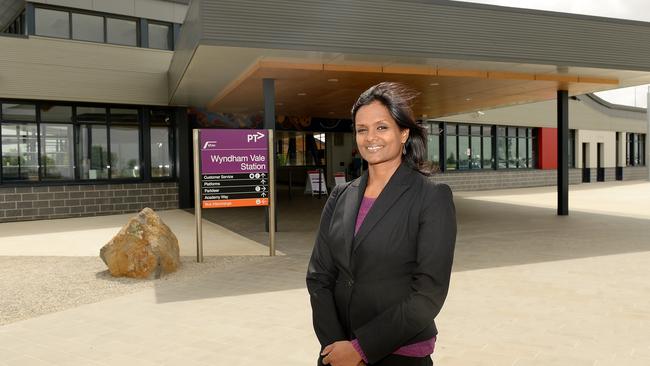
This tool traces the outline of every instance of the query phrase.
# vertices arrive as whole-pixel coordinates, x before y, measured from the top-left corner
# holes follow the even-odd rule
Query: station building
[[[648,179],[648,121],[645,109],[616,106],[596,96],[594,92],[650,83],[650,23],[439,0],[307,0],[302,2],[235,0],[51,0],[33,1],[1,0],[0,7],[0,222],[134,212],[144,207],[163,209],[193,206],[191,135],[192,128],[274,128],[278,183],[303,187],[307,170],[322,169],[331,187],[336,172],[344,172],[349,179],[364,169],[355,150],[349,111],[360,92],[379,81],[399,81],[420,92],[413,111],[429,132],[428,159],[435,174],[432,179],[450,184],[455,191],[554,185],[565,194],[569,184],[596,183],[602,181]]]

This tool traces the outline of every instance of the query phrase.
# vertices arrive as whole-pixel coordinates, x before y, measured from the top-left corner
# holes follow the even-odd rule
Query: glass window
[[[280,131],[277,134],[277,152],[279,165],[284,166],[301,166],[305,165],[305,144],[304,133]]]
[[[534,168],[536,167],[536,163],[534,151],[534,141],[536,141],[532,138],[529,138],[527,144],[528,153],[527,158],[527,166],[530,168]]]
[[[41,124],[40,129],[41,137],[43,174],[43,179],[74,179],[73,160],[73,126],[70,124]]]
[[[631,166],[631,160],[632,162],[631,155],[631,134],[627,133],[626,134],[626,166]]]
[[[569,130],[568,143],[568,162],[569,168],[575,168],[575,130]],[[617,148],[616,152],[617,156],[617,165],[618,163],[618,133],[616,134],[617,138]]]
[[[458,135],[469,135],[469,126],[465,125],[458,125]]]
[[[326,137],[325,133],[308,133],[305,135],[305,139],[307,151],[307,158],[308,164],[313,165],[325,165],[325,153]]]
[[[427,160],[431,163],[431,167],[434,172],[440,170],[440,135],[433,135],[428,135],[427,146]]]
[[[529,137],[528,133],[527,135],[528,130],[529,129],[525,128],[520,127],[519,129],[518,127],[518,136],[521,137]]]
[[[494,161],[492,154],[492,138],[490,137],[483,137],[483,169],[493,169]]]
[[[469,136],[458,136],[458,153],[459,169],[464,170],[469,169],[469,163],[471,155],[471,152],[469,144]]]
[[[2,119],[6,121],[22,121],[35,122],[36,120],[35,106],[32,104],[20,104],[2,103]]]
[[[449,123],[445,124],[445,133],[448,135],[455,135],[456,133],[456,125],[454,124]]]
[[[476,125],[472,125],[471,127],[470,125],[470,133],[471,135],[475,135],[477,136],[481,135],[481,126]]]
[[[99,42],[104,42],[104,17],[99,16],[84,14],[72,13],[72,38],[76,40]]]
[[[55,10],[40,8],[35,8],[35,35],[62,38],[70,38],[70,32],[69,13],[65,11]]]
[[[518,138],[518,150],[517,154],[518,162],[518,167],[520,168],[524,168],[528,167],[527,150],[527,138],[523,137],[519,137],[521,138]],[[525,137],[525,133],[524,131],[524,135]]]
[[[138,116],[138,109],[124,109],[110,108],[110,119],[112,123],[119,122],[131,122],[136,123],[139,121]]]
[[[485,136],[491,136],[492,134],[492,130],[491,126],[483,126],[482,129],[482,135]]]
[[[153,110],[150,112],[151,158],[151,176],[155,178],[166,177],[171,177],[173,174],[173,163],[171,143],[172,141],[171,116],[167,111],[157,111]]]
[[[508,168],[517,168],[517,160],[518,162],[517,155],[517,139],[515,138],[507,138],[508,163]]]
[[[139,126],[135,125],[110,125],[110,166],[112,179],[129,178],[140,178],[140,163]]]
[[[164,24],[148,23],[148,43],[150,48],[160,49],[167,50],[171,50],[170,39],[170,26]]]
[[[646,164],[645,153],[646,146],[645,145],[645,134],[641,134],[640,136],[639,134],[639,165],[644,165]]]
[[[470,165],[470,169],[481,169],[481,161],[482,163],[481,154],[481,136],[471,136],[471,152]]]
[[[130,20],[114,18],[106,18],[107,38],[108,43],[131,46],[137,46],[137,24],[135,20]]]
[[[2,139],[1,143],[2,149],[2,156],[3,180],[30,180],[34,181],[38,180],[38,150],[37,125],[34,123],[2,123],[1,128]]]
[[[72,106],[61,106],[46,104],[40,104],[40,118],[42,122],[72,122]]]
[[[446,170],[455,170],[457,166],[457,151],[456,136],[452,135],[448,135],[446,138]]]
[[[427,160],[430,165],[431,170],[434,172],[440,172],[440,125],[437,123],[429,123],[425,125],[428,133],[427,136]]]
[[[85,180],[108,179],[108,154],[107,131],[106,125],[92,124],[83,124],[79,126],[79,136],[77,150],[80,178]]]
[[[507,168],[507,154],[506,156],[507,150],[507,144],[506,140],[508,140],[504,137],[498,137],[497,140],[497,161],[498,167],[499,169],[503,169]]]
[[[78,122],[106,122],[106,108],[92,107],[77,107],[77,114],[76,114]]]

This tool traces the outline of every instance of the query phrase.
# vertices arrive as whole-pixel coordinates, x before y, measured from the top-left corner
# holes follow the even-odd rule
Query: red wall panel
[[[538,159],[539,169],[557,169],[557,128],[538,128]]]

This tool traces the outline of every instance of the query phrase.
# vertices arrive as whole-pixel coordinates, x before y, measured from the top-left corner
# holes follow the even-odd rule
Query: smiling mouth
[[[366,149],[371,152],[375,152],[382,148],[382,146],[367,146]]]

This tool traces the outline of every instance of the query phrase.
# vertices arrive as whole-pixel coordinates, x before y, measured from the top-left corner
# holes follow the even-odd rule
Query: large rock
[[[120,277],[124,276],[136,278],[157,278],[161,275],[176,271],[180,265],[179,247],[177,238],[152,209],[146,207],[138,215],[133,217],[108,244],[101,248],[100,256],[113,276]]]

